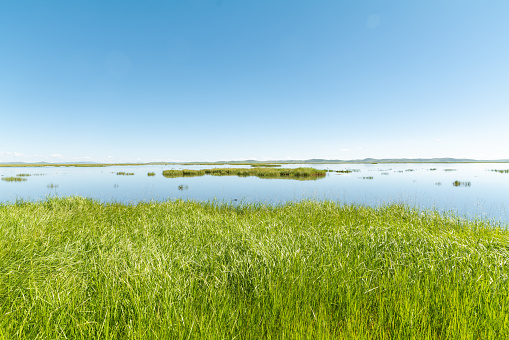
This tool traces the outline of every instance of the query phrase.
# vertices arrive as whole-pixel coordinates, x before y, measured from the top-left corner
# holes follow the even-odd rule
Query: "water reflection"
[[[390,203],[403,203],[414,206],[443,211],[453,211],[471,218],[481,217],[509,221],[507,210],[509,206],[509,171],[497,164],[347,164],[329,164],[309,165],[305,166],[324,171],[325,175],[318,180],[283,180],[266,177],[213,176],[209,174],[181,177],[162,176],[165,170],[181,171],[186,169],[198,171],[210,169],[210,165],[163,165],[72,168],[74,167],[0,168],[0,202],[14,202],[18,199],[29,200],[41,200],[49,196],[61,196],[80,195],[107,202],[114,201],[128,203],[153,200],[184,199],[225,202],[259,202],[275,204],[306,199],[329,200],[345,203],[364,204],[375,206]],[[253,169],[250,165],[213,165],[217,168],[230,168]],[[304,165],[298,164],[287,164],[284,168],[296,169]]]

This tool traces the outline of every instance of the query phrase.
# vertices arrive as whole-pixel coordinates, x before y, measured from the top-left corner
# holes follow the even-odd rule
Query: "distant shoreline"
[[[253,160],[241,161],[228,161],[206,162],[158,162],[136,163],[42,163],[17,163],[11,162],[0,163],[0,167],[98,167],[121,166],[135,166],[158,165],[241,165],[264,164],[278,164],[282,165],[297,164],[428,164],[432,163],[437,164],[480,164],[495,163],[500,164],[509,163],[509,160],[474,160],[452,159],[375,159],[353,160],[313,160],[296,160],[284,161],[280,160],[274,161],[257,161]]]

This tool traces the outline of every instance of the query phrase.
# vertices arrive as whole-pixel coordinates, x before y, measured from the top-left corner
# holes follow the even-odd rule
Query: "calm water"
[[[114,201],[128,203],[153,200],[186,199],[205,201],[213,200],[236,204],[240,202],[258,202],[275,204],[306,199],[331,200],[343,203],[364,204],[374,206],[389,203],[403,203],[424,208],[432,208],[441,211],[453,211],[468,218],[484,218],[509,223],[509,175],[490,171],[492,169],[509,169],[509,164],[323,164],[319,165],[304,165],[321,169],[340,170],[357,170],[348,174],[329,173],[325,178],[312,181],[304,181],[277,179],[261,179],[256,177],[208,176],[185,178],[164,178],[161,171],[168,169],[203,169],[211,166],[122,166],[87,168],[60,167],[0,168],[0,177],[9,177],[22,173],[30,175],[25,182],[12,182],[0,181],[0,202],[9,203],[18,200],[42,200],[49,196],[61,196],[80,195],[107,202]],[[470,186],[453,186],[454,181],[470,182]],[[134,173],[134,176],[120,176],[115,174],[120,171]],[[156,176],[148,177],[147,172],[155,172]],[[302,165],[288,165],[283,167],[295,168]]]

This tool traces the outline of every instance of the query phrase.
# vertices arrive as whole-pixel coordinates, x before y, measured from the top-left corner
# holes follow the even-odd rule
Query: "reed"
[[[312,168],[298,168],[294,169],[280,168],[211,168],[213,169],[190,170],[186,169],[182,170],[163,170],[163,176],[168,178],[189,177],[209,175],[216,176],[237,176],[241,177],[254,176],[261,178],[272,179],[316,179],[325,177],[326,173],[326,170],[320,170]]]
[[[130,176],[134,175],[134,173],[122,172],[116,172],[116,175],[126,176]]]

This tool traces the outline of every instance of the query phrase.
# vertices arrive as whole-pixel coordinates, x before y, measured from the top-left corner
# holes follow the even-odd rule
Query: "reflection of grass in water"
[[[460,186],[469,187],[471,186],[471,182],[461,182],[457,180],[453,182],[453,186],[458,187]]]
[[[440,182],[436,182],[435,185],[440,186],[443,184]]]
[[[496,172],[504,174],[509,174],[509,169],[493,169],[490,171],[495,172]]]
[[[457,171],[457,169],[444,169],[444,171]]]
[[[255,176],[260,178],[273,179],[287,179],[308,180],[312,180],[325,177],[326,173],[326,170],[319,170],[312,168],[281,169],[273,168],[212,168],[214,169],[191,170],[187,169],[181,170],[163,170],[163,176],[169,178],[202,176],[206,175],[221,176],[237,176],[242,177]]]
[[[129,205],[99,202],[76,197],[0,206],[1,292],[2,339],[102,338],[107,339],[140,338],[179,339],[191,334],[190,338],[247,338],[282,338],[281,334],[292,334],[295,339],[336,339],[405,338],[454,339],[469,333],[485,339],[507,338],[509,327],[508,261],[509,231],[486,222],[469,222],[455,216],[415,210],[401,205],[393,205],[377,208],[321,202],[290,203],[277,206],[212,204],[183,201]],[[58,328],[47,323],[56,321]]]
[[[155,176],[155,172],[150,172],[146,175],[149,176]]]
[[[362,177],[362,179],[372,180],[374,177],[372,176],[365,176],[367,177]]]
[[[0,179],[7,182],[20,182],[27,181],[27,179],[22,177],[4,177]]]
[[[58,188],[58,184],[56,184],[50,183],[52,184],[48,184],[47,187],[48,188],[53,189],[54,188]]]
[[[135,175],[133,174],[135,173],[120,172],[116,172],[116,175],[129,176]]]
[[[381,175],[388,175],[390,174],[386,172],[382,172],[384,173],[381,173]]]
[[[407,169],[404,171],[408,172],[412,172],[416,170],[414,169]]]

